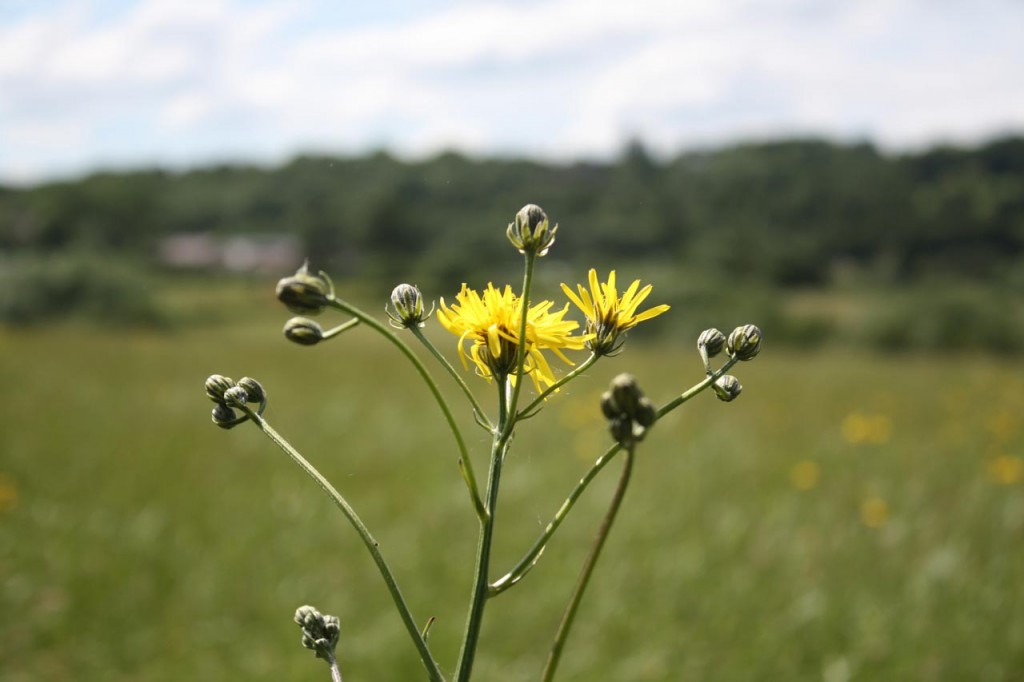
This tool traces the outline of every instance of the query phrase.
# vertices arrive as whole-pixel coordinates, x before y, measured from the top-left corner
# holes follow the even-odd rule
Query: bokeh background
[[[735,371],[746,390],[730,405],[703,394],[652,431],[561,667],[564,680],[1022,680],[1024,671],[1024,361],[1024,5],[1010,0],[631,2],[617,8],[572,1],[372,3],[123,0],[15,2],[0,3],[0,678],[7,680],[323,679],[327,673],[301,646],[290,614],[304,602],[341,617],[345,679],[418,680],[420,667],[370,559],[325,497],[254,428],[215,429],[200,385],[209,373],[258,377],[270,391],[269,419],[346,493],[382,543],[418,618],[438,617],[430,638],[444,667],[455,663],[477,531],[455,463],[455,449],[428,392],[391,348],[362,328],[313,349],[286,343],[273,284],[304,261],[331,274],[345,299],[380,313],[394,284],[414,281],[429,299],[452,299],[460,286],[520,281],[520,260],[503,231],[523,203],[539,203],[560,226],[557,243],[538,269],[537,294],[563,302],[558,283],[583,281],[590,266],[655,285],[650,301],[673,309],[632,333],[622,355],[599,364],[522,427],[504,476],[494,571],[516,562],[608,440],[596,402],[613,375],[628,370],[661,403],[702,378],[694,340],[701,329],[755,322],[765,330],[765,351]],[[528,579],[489,605],[477,669],[480,679],[534,680],[615,478],[610,471],[590,490]],[[488,441],[465,409],[461,419],[483,470]],[[426,331],[454,360],[455,342],[433,323]]]

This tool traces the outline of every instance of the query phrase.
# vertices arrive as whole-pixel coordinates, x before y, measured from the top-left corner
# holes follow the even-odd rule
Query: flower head
[[[586,343],[587,347],[598,355],[613,355],[619,350],[624,340],[621,335],[641,322],[651,319],[669,310],[670,306],[662,304],[637,314],[637,309],[652,291],[652,285],[640,286],[640,280],[634,280],[620,298],[616,286],[615,270],[610,271],[607,283],[599,283],[596,270],[592,269],[588,272],[590,292],[582,285],[577,285],[578,295],[566,284],[561,285],[566,295],[587,317],[586,332],[593,336]]]
[[[488,379],[496,375],[509,376],[514,380],[520,343],[523,342],[525,351],[524,372],[530,376],[540,391],[542,384],[551,385],[557,381],[542,351],[550,350],[567,364],[573,364],[560,350],[565,349],[578,350],[584,347],[587,336],[573,336],[572,332],[579,326],[577,322],[564,319],[568,306],[552,313],[553,301],[543,301],[528,308],[525,339],[519,338],[523,302],[507,284],[502,290],[489,283],[482,295],[463,284],[454,304],[448,306],[442,298],[436,315],[444,328],[459,337],[458,351],[463,364],[467,368],[470,360],[475,364],[479,374]],[[467,341],[472,342],[467,354],[465,346]]]

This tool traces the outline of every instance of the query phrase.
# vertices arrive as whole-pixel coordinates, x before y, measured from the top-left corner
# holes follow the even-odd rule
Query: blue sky
[[[301,151],[352,154],[383,148],[414,159],[452,148],[474,155],[517,155],[554,160],[610,158],[631,138],[641,138],[658,154],[780,135],[824,135],[840,140],[869,140],[891,150],[913,149],[938,142],[972,143],[1024,127],[1024,2],[1009,0],[634,0],[622,3],[570,0],[522,2],[297,1],[215,0],[0,0],[0,182],[21,183],[79,174],[96,168],[183,167],[219,161],[279,162]]]

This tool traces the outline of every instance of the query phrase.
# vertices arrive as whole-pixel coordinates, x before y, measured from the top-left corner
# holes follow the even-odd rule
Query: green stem
[[[470,402],[474,410],[488,430],[493,430],[493,426],[471,390],[462,377],[451,364],[446,357],[442,355],[423,333],[421,329],[417,327],[410,327],[409,329],[449,373],[460,387]]]
[[[333,660],[329,663],[332,682],[343,682],[342,676],[340,670],[340,668],[336,660]]]
[[[661,418],[710,386],[734,365],[739,361],[735,358],[730,358],[720,369],[708,374],[703,380],[672,400],[657,411],[657,419]]]
[[[545,390],[533,401],[526,407],[519,411],[517,415],[517,419],[527,416],[544,401],[547,397],[584,372],[597,361],[600,356],[596,354],[592,353],[586,360]]]
[[[491,588],[492,594],[498,594],[519,582],[532,567],[536,564],[552,536],[573,507],[578,499],[597,475],[614,457],[621,450],[621,446],[617,444],[612,446],[603,454],[599,457],[568,496],[532,547],[513,569],[493,584]]]
[[[402,620],[419,653],[421,660],[426,668],[430,679],[436,682],[443,682],[444,678],[425,641],[419,631],[390,568],[379,549],[379,545],[360,518],[346,500],[314,466],[310,463],[260,416],[243,405],[241,410],[280,448],[313,479],[341,511],[348,521],[354,527],[376,564],[399,612]]]
[[[556,633],[546,665],[541,678],[543,682],[550,682],[553,678],[569,633],[574,622],[577,611],[598,559],[612,527],[630,480],[634,459],[635,443],[626,448],[626,455],[621,476],[607,512],[598,531],[590,551],[585,561]]]
[[[509,439],[505,432],[505,426],[510,414],[507,402],[507,394],[508,376],[495,377],[499,395],[499,421],[492,446],[486,497],[486,515],[481,517],[474,573],[474,580],[463,639],[455,679],[459,682],[468,682],[471,673],[480,632],[486,599],[490,596],[488,575],[491,548],[502,465]]]
[[[510,571],[491,586],[491,594],[498,594],[518,583],[538,561],[548,542],[591,482],[621,449],[620,445],[613,445],[595,461],[591,468],[581,479],[554,515],[552,519],[527,553]],[[707,388],[738,361],[730,359],[718,370],[712,373],[658,410],[657,419],[661,418]]]
[[[517,404],[524,380],[523,372],[527,351],[526,333],[529,310],[529,301],[536,255],[528,251],[525,255],[525,267],[523,287],[520,299],[522,307],[522,312],[520,320],[517,349],[518,349],[516,371],[514,375],[516,379],[508,409],[509,418],[504,423],[504,427],[501,431],[502,438],[506,439],[510,436],[516,422],[516,415]]]
[[[441,410],[455,439],[460,452],[460,465],[474,508],[479,516],[485,513],[472,464],[462,434],[448,405],[436,383],[423,363],[402,340],[387,327],[355,307],[337,298],[331,298],[330,305],[360,320],[381,334],[397,348],[414,366],[430,390]]]

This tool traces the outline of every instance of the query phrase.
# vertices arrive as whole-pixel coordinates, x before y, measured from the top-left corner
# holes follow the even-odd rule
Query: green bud
[[[551,227],[546,213],[538,205],[528,204],[521,209],[507,228],[507,235],[512,244],[522,253],[532,253],[538,256],[544,256],[555,241],[555,235],[558,226]]]
[[[723,375],[717,379],[713,385],[713,389],[717,397],[724,402],[730,402],[740,395],[742,390],[742,386],[736,377],[731,375]]]
[[[320,324],[313,320],[303,317],[292,317],[286,323],[283,329],[283,333],[287,339],[297,344],[310,346],[315,345],[324,339],[324,333]]]
[[[652,402],[647,397],[642,397],[639,402],[637,411],[634,417],[638,425],[646,429],[653,425],[657,418],[656,410]]]
[[[623,414],[631,418],[635,417],[642,394],[633,375],[624,372],[615,377],[612,381],[610,388],[612,400],[619,414]]]
[[[762,332],[756,325],[746,324],[733,330],[726,343],[726,352],[731,356],[743,361],[751,360],[760,352],[762,341]]]
[[[607,420],[611,420],[619,417],[621,413],[612,396],[611,392],[607,391],[601,395],[601,407],[602,413]]]
[[[292,312],[305,315],[315,315],[321,313],[334,295],[333,286],[327,274],[322,272],[315,276],[308,273],[308,263],[306,263],[292,276],[281,279],[278,283],[276,291],[277,298]]]
[[[249,377],[244,377],[238,381],[237,386],[243,388],[246,392],[248,402],[255,403],[264,403],[266,400],[266,392],[262,385],[256,380]]]
[[[246,405],[249,400],[248,391],[241,386],[236,385],[224,392],[224,403],[231,406],[240,407]]]
[[[238,417],[234,410],[223,403],[219,403],[212,409],[212,421],[218,426],[225,429],[231,429],[239,423]]]
[[[610,420],[609,429],[613,439],[621,445],[627,446],[633,442],[634,429],[632,420],[629,417],[623,416]]]
[[[650,400],[643,396],[633,376],[629,374],[621,374],[613,379],[609,390],[602,394],[601,403],[602,413],[609,422],[609,429],[614,440],[626,447],[642,440],[648,428],[653,425],[657,418],[656,410]]]
[[[208,377],[205,383],[206,394],[209,399],[215,402],[222,403],[224,400],[224,395],[225,391],[234,386],[235,382],[230,378],[220,375],[215,374]]]
[[[312,606],[303,606],[296,610],[294,619],[302,631],[302,643],[304,647],[315,651],[317,657],[332,662],[335,658],[335,650],[340,634],[340,625],[337,617],[322,614]]]
[[[709,357],[714,357],[722,351],[726,343],[726,337],[722,332],[715,328],[709,328],[701,333],[697,341],[698,349],[703,348]]]
[[[393,310],[385,309],[394,326],[408,328],[425,326],[425,321],[433,312],[433,305],[430,311],[425,311],[424,303],[422,294],[416,286],[403,283],[395,287],[390,298]]]

